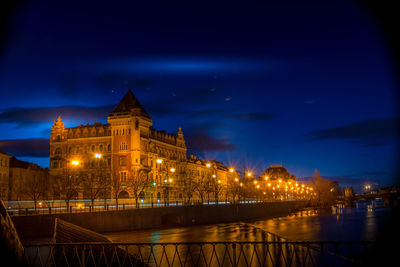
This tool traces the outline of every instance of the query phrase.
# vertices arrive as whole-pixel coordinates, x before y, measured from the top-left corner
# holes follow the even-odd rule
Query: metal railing
[[[118,206],[114,199],[107,199],[106,201],[102,200],[95,200],[93,207],[90,200],[74,200],[70,202],[68,208],[64,201],[42,201],[46,204],[37,205],[36,209],[32,207],[32,203],[18,206],[13,203],[15,205],[7,205],[7,210],[10,216],[21,216],[32,215],[49,214],[72,213],[94,212],[101,211],[124,210],[130,209],[145,208],[170,207],[175,206],[211,205],[219,205],[232,204],[231,202],[223,200],[215,200],[211,199],[202,203],[197,200],[192,201],[188,203],[181,199],[171,199],[167,202],[162,201],[151,201],[147,200],[143,201],[139,200],[137,204],[133,199],[125,200],[119,200]],[[281,200],[255,201],[257,200],[243,200],[238,203],[253,203],[282,202]],[[285,201],[294,201],[292,200],[282,200]],[[28,200],[23,202],[29,202]]]
[[[28,266],[162,266],[294,266],[351,266],[365,263],[365,256],[373,249],[373,242],[302,242],[262,241],[260,242],[196,242],[174,243],[74,243],[52,244],[33,244],[25,245],[25,258]]]

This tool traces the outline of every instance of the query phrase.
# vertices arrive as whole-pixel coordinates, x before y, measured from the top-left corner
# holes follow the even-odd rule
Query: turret
[[[64,139],[65,139],[65,126],[60,116],[58,116],[57,120],[54,120],[54,123],[52,127],[50,140],[53,141],[60,141]]]
[[[181,127],[182,126],[179,126],[177,134],[177,137],[176,142],[177,146],[183,147],[186,148],[184,137]]]

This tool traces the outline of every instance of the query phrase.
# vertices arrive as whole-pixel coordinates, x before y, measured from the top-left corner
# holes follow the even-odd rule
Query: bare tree
[[[148,175],[147,175],[149,171],[147,168],[142,168],[138,170],[131,172],[127,180],[127,184],[128,186],[131,190],[133,194],[135,199],[136,207],[140,206],[139,205],[138,201],[139,195],[145,189],[148,184],[149,180],[148,179]]]
[[[230,179],[228,179],[228,182],[226,190],[227,191],[227,195],[232,198],[232,203],[235,203],[237,198],[239,197],[240,191],[241,188],[238,180]],[[237,177],[236,179],[238,179]]]
[[[194,177],[190,175],[184,177],[181,182],[183,191],[185,196],[185,202],[190,203],[191,200],[196,189],[197,184],[195,183],[194,178]]]
[[[36,171],[32,171],[30,176],[25,177],[24,181],[24,185],[22,188],[23,194],[30,198],[34,203],[34,207],[36,211],[37,208],[37,201],[44,197],[46,193],[45,191],[46,189],[46,178],[44,174]]]
[[[55,190],[59,192],[60,194],[60,198],[64,200],[66,203],[67,211],[69,208],[69,204],[72,199],[77,196],[79,190],[82,183],[82,177],[80,172],[78,171],[74,171],[67,169],[64,174],[61,175],[57,177],[55,185]]]
[[[223,189],[223,187],[221,183],[221,180],[218,180],[212,179],[210,182],[212,192],[214,195],[214,202],[215,200],[218,204],[220,194],[222,193]]]
[[[196,182],[196,184],[195,188],[198,195],[201,201],[201,203],[204,203],[204,201],[207,193],[208,194],[210,190],[209,181],[210,180],[204,177],[200,177]]]
[[[112,195],[116,201],[116,207],[118,210],[118,201],[120,192],[122,192],[123,191],[122,184],[121,180],[117,172],[114,172],[111,178],[111,193]]]
[[[93,173],[86,175],[84,175],[83,180],[83,185],[85,196],[85,198],[87,198],[91,200],[91,206],[93,209],[94,205],[94,200],[101,197],[105,195],[105,193],[109,187],[110,186],[110,182],[107,178],[106,172],[105,168],[104,170],[100,169]]]
[[[312,181],[314,185],[317,196],[317,201],[319,205],[324,206],[328,206],[332,204],[333,204],[336,199],[339,192],[339,186],[337,182],[329,180],[330,179],[323,178],[320,176],[317,170],[315,170],[312,180]]]

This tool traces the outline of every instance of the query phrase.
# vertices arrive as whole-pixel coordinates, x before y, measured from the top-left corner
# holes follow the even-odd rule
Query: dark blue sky
[[[396,96],[397,83],[393,55],[388,40],[373,14],[365,7],[350,1],[338,1],[334,3],[320,3],[326,1],[237,5],[230,2],[191,4],[152,3],[148,5],[106,1],[86,2],[34,1],[17,6],[6,22],[6,42],[0,60],[0,148],[23,159],[48,167],[48,139],[53,120],[60,114],[67,126],[96,121],[106,122],[106,115],[130,88],[153,118],[154,128],[174,133],[181,125],[191,151],[208,159],[217,159],[240,168],[246,167],[259,174],[271,164],[282,164],[298,177],[309,177],[317,167],[321,175],[358,186],[368,181],[386,185],[394,182],[396,172],[399,112]]]

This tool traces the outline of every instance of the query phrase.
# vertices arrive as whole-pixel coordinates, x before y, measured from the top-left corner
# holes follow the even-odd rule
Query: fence
[[[364,263],[366,255],[373,249],[373,243],[369,242],[296,242],[267,241],[263,242],[197,242],[175,243],[74,243],[25,245],[25,258],[29,266],[162,266],[295,266],[351,266]]]
[[[150,208],[170,206],[197,205],[218,205],[231,204],[230,202],[224,201],[218,201],[211,199],[202,203],[197,200],[190,203],[185,202],[181,199],[171,199],[167,202],[162,201],[164,200],[154,202],[146,200],[142,201],[140,198],[137,204],[133,199],[122,199],[118,200],[118,206],[114,199],[99,200],[95,200],[93,206],[90,200],[71,200],[68,208],[65,202],[61,200],[49,201],[38,201],[36,209],[35,209],[32,201],[12,201],[6,202],[8,213],[12,216],[19,216],[45,214],[74,213],[102,211],[119,210],[142,208]],[[260,201],[248,200],[246,201],[240,201],[240,203],[273,202],[278,202],[281,200]]]

